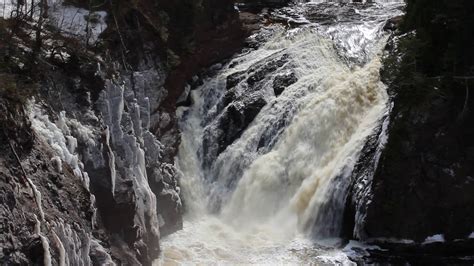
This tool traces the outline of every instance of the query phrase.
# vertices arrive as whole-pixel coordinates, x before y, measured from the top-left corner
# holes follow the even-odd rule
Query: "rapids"
[[[191,92],[193,106],[178,109],[181,120],[182,140],[176,164],[182,173],[180,181],[182,197],[186,208],[184,229],[162,240],[162,257],[156,264],[229,264],[255,263],[264,264],[352,264],[341,245],[339,238],[341,232],[345,198],[349,184],[349,176],[368,137],[380,124],[389,107],[389,99],[384,85],[380,80],[381,56],[388,37],[383,28],[387,20],[402,13],[403,2],[397,1],[380,1],[376,3],[336,3],[325,0],[299,4],[273,11],[272,16],[288,22],[288,25],[273,24],[262,29],[251,38],[257,47],[246,49],[234,57],[211,77],[204,81],[204,85]],[[283,90],[276,80],[286,80]]]

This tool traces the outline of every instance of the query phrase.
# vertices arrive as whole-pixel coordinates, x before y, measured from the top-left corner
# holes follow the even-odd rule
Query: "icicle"
[[[109,158],[108,162],[110,171],[111,173],[111,190],[113,197],[115,194],[116,172],[115,165],[115,156],[110,146],[110,131],[108,126],[105,130],[105,146],[106,146]]]
[[[92,193],[90,197],[91,204],[90,208],[93,210],[92,217],[91,216],[92,229],[95,229],[97,225],[97,208],[95,207],[96,205],[96,199],[94,195]]]
[[[66,258],[67,254],[66,254],[64,246],[59,238],[56,233],[52,230],[53,239],[59,251],[59,266],[66,266]]]
[[[32,189],[32,193],[33,192],[36,204],[37,204],[38,210],[40,214],[41,221],[43,221],[45,216],[44,215],[43,209],[42,206],[42,197],[41,193],[34,184],[28,177],[27,180],[27,181]]]
[[[51,255],[50,250],[49,243],[46,237],[41,234],[41,221],[39,220],[38,219],[36,215],[34,215],[34,217],[36,221],[35,230],[35,234],[39,236],[43,247],[43,255],[44,257],[43,262],[45,266],[51,266]]]

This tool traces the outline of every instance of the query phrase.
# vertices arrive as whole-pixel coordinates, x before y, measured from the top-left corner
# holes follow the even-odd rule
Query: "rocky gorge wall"
[[[117,1],[103,3],[99,1],[45,1],[36,6],[25,4],[6,6],[0,19],[0,50],[2,129],[1,146],[5,152],[0,156],[2,199],[0,203],[2,224],[0,261],[4,264],[43,264],[47,265],[100,264],[150,265],[159,255],[159,237],[182,228],[182,203],[179,196],[178,173],[174,166],[174,158],[179,141],[174,112],[177,102],[189,80],[203,68],[230,55],[241,46],[244,34],[232,1]],[[37,8],[47,4],[47,9]]]
[[[148,265],[160,254],[159,238],[181,228],[183,207],[174,160],[180,141],[175,112],[177,105],[190,105],[187,92],[202,81],[198,75],[201,70],[228,57],[242,46],[245,34],[232,1],[152,0],[118,1],[111,2],[73,0],[65,2],[46,1],[51,6],[39,47],[35,33],[35,16],[16,18],[0,18],[0,148],[0,219],[1,264],[141,264]],[[472,99],[469,95],[472,80],[460,77],[472,77],[472,56],[464,46],[458,47],[462,54],[454,56],[456,63],[442,69],[429,69],[429,65],[440,66],[452,60],[452,51],[444,53],[435,63],[427,59],[460,44],[441,40],[439,36],[450,36],[471,45],[472,40],[463,35],[450,35],[454,28],[469,29],[469,3],[465,3],[462,20],[449,25],[444,33],[425,31],[419,26],[402,29],[389,45],[382,74],[393,100],[390,114],[386,114],[377,133],[369,138],[353,174],[353,183],[346,210],[346,236],[367,241],[416,244],[413,253],[419,252],[420,244],[429,242],[454,244],[449,248],[427,248],[427,252],[459,256],[472,254],[473,217],[469,211],[473,206]],[[254,117],[263,103],[258,99],[223,117],[236,126],[220,137],[227,146],[250,124],[244,117]],[[296,80],[290,74],[272,85],[276,96]],[[430,37],[437,36],[433,42],[446,44],[419,57]],[[254,8],[282,5],[284,1],[256,1]],[[280,67],[278,60],[258,73]],[[257,85],[262,79],[256,74],[249,82]],[[418,41],[412,39],[411,30],[419,30]],[[248,21],[256,24],[257,17],[246,14]],[[241,82],[237,74],[226,82]],[[445,20],[427,16],[441,24]],[[395,25],[387,24],[387,29],[395,29]]]
[[[474,216],[468,210],[474,207],[473,165],[472,140],[473,132],[472,99],[469,95],[472,85],[472,52],[470,48],[474,40],[472,33],[473,19],[468,15],[473,9],[472,2],[462,1],[456,3],[445,1],[434,2],[424,1],[408,1],[405,19],[398,18],[389,22],[385,28],[396,31],[386,47],[384,66],[381,72],[383,81],[387,85],[392,101],[391,110],[378,132],[369,138],[353,174],[353,183],[346,210],[349,236],[378,244],[390,249],[390,253],[381,257],[393,257],[393,262],[428,263],[467,263],[472,261],[473,248]]]

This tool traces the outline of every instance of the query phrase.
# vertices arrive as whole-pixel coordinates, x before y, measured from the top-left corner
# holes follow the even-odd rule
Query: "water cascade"
[[[164,239],[161,263],[181,262],[206,263],[216,262],[231,263],[350,263],[342,252],[331,246],[340,234],[345,201],[351,173],[368,136],[378,127],[387,111],[389,101],[385,86],[380,81],[381,53],[388,37],[383,28],[388,19],[401,14],[403,2],[381,1],[377,3],[336,3],[325,1],[315,1],[296,5],[274,11],[271,15],[288,22],[288,25],[274,24],[262,29],[249,40],[254,45],[238,54],[222,67],[199,88],[191,92],[193,106],[180,108],[182,140],[176,164],[182,173],[180,182],[186,209],[184,229]]]

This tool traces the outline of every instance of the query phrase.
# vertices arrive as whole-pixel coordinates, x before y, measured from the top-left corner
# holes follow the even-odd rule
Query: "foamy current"
[[[262,42],[259,48],[247,50],[236,56],[213,77],[206,80],[204,85],[192,92],[193,106],[178,110],[181,117],[182,142],[176,164],[182,172],[180,183],[186,208],[184,229],[162,240],[162,257],[156,264],[308,264],[349,265],[353,264],[341,249],[338,237],[341,230],[346,192],[350,182],[347,177],[351,172],[367,137],[374,132],[388,108],[388,98],[385,86],[380,81],[381,54],[387,38],[383,28],[386,20],[401,13],[402,3],[349,4],[319,3],[300,4],[276,11],[274,15],[301,22],[301,26],[294,28],[278,25],[268,26],[252,37]],[[203,148],[203,139],[213,139],[224,130],[216,123],[231,105],[239,107],[243,102],[234,101],[227,106],[220,104],[228,92],[227,78],[233,75],[243,76],[232,89],[236,95],[250,99],[261,98],[266,103],[240,136],[222,151],[211,157],[208,151],[218,151],[218,143],[204,143],[209,146]],[[277,76],[293,74],[297,81],[288,86],[279,96],[275,95],[272,85]],[[247,79],[264,70],[264,75],[252,89]]]

